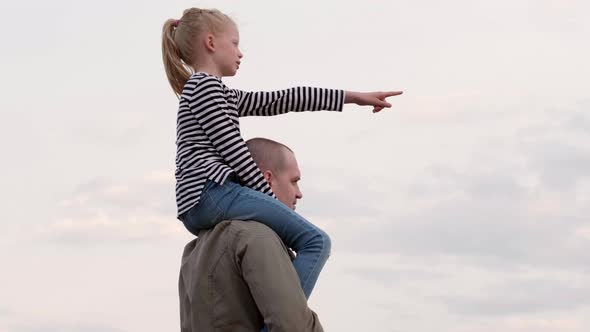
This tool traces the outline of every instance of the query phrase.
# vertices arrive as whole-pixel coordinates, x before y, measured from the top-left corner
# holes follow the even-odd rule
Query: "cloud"
[[[590,99],[585,99],[578,102],[576,106],[571,110],[570,110],[562,121],[564,127],[583,134],[590,135],[590,116],[589,112],[590,108]]]
[[[42,318],[32,313],[28,315],[18,311],[4,307],[0,307],[0,317],[3,317],[0,321],[0,330],[4,331],[21,332],[122,332],[123,330],[110,325],[93,321],[90,319],[85,320],[75,319],[54,319]]]
[[[101,324],[97,324],[95,325],[86,323],[74,324],[70,324],[66,323],[62,324],[56,323],[46,323],[48,324],[13,326],[11,327],[11,331],[18,332],[122,332],[122,330]]]
[[[307,205],[302,206],[301,211],[331,234],[336,250],[373,253],[388,252],[422,257],[451,256],[460,257],[488,268],[505,269],[523,265],[557,266],[563,269],[587,270],[590,259],[587,224],[590,211],[590,140],[578,140],[580,133],[569,130],[567,119],[580,115],[580,108],[564,108],[559,112],[553,110],[541,113],[533,123],[514,121],[509,117],[501,119],[512,127],[505,136],[486,136],[476,139],[466,159],[459,163],[451,158],[430,163],[403,178],[394,176],[390,182],[372,174],[362,174],[355,178],[346,177],[346,181],[337,181],[344,176],[336,169],[332,175],[327,170],[321,180],[313,184]],[[327,189],[322,188],[323,182],[340,184]],[[515,113],[513,119],[527,119],[526,115]]]
[[[347,297],[359,307],[369,308],[375,319],[387,318],[386,326],[391,326],[392,322],[406,330],[421,331],[432,331],[438,324],[445,331],[562,331],[584,331],[587,326],[584,313],[589,309],[588,292],[590,288],[585,272],[574,272],[550,266],[536,266],[499,270],[492,269],[483,261],[470,260],[463,256],[441,256],[434,258],[416,257],[400,254],[340,253],[330,259],[327,269],[320,280],[318,292],[324,297],[331,294],[337,298],[344,286],[347,290]],[[320,313],[328,308],[333,312],[348,313],[346,303],[320,303]],[[327,276],[337,284],[327,286],[321,281]],[[422,320],[427,311],[430,323],[423,324]],[[346,321],[358,325],[357,320],[351,319]],[[559,323],[563,323],[562,329],[556,328]]]
[[[567,267],[586,268],[590,258],[590,244],[587,240],[585,227],[589,210],[571,210],[567,203],[568,197],[564,197],[553,211],[543,205],[545,198],[543,193],[531,192],[514,177],[486,172],[482,174],[473,173],[462,176],[457,172],[438,173],[430,180],[420,176],[420,186],[410,184],[405,199],[389,202],[382,198],[372,205],[390,206],[390,210],[383,209],[379,214],[370,214],[360,217],[313,217],[332,235],[334,246],[343,250],[361,252],[394,252],[406,255],[428,256],[451,255],[479,260],[481,264],[497,267],[524,264],[554,265]],[[361,197],[367,193],[357,192]]]
[[[382,193],[380,186],[373,186],[371,182],[366,179],[354,177],[337,170],[315,167],[310,170],[314,177],[311,179],[302,173],[304,179],[300,185],[303,196],[297,211],[304,216],[309,216],[310,218],[325,217],[329,218],[340,217],[348,218],[355,217],[361,217],[378,213],[378,209],[366,198],[371,197],[377,197]],[[335,181],[335,179],[342,179],[346,177],[346,181]],[[362,199],[357,195],[365,195]],[[311,223],[315,221],[310,219]]]
[[[470,260],[464,256],[440,256],[436,258],[413,257],[401,254],[384,254],[357,253],[338,255],[331,261],[327,272],[335,275],[352,290],[348,293],[359,306],[370,307],[372,311],[383,305],[388,311],[389,322],[417,331],[431,331],[435,326],[421,325],[421,319],[427,311],[431,322],[435,321],[447,331],[536,331],[535,326],[544,331],[555,331],[558,322],[564,323],[563,331],[584,331],[584,314],[590,307],[589,299],[590,285],[586,279],[586,273],[563,270],[559,267],[549,266],[534,266],[500,270],[491,268],[485,261]],[[363,289],[360,295],[353,291],[358,288]]]
[[[485,126],[467,120],[483,134],[472,138],[470,144],[457,149],[465,155],[457,158],[452,150],[440,155],[445,157],[431,160],[412,172],[397,174],[368,172],[345,178],[340,170],[325,171],[322,180],[312,184],[313,193],[301,210],[328,231],[333,241],[333,260],[345,255],[348,263],[338,266],[338,277],[345,278],[352,287],[364,287],[368,300],[358,295],[365,307],[376,308],[384,302],[380,294],[387,294],[390,320],[419,331],[433,330],[433,326],[419,325],[419,313],[408,319],[410,313],[425,312],[448,331],[585,331],[589,323],[582,318],[590,307],[590,285],[584,280],[590,265],[590,229],[587,224],[590,213],[589,141],[583,127],[573,130],[569,119],[580,118],[580,108],[564,108],[536,114],[533,110],[503,114],[501,119],[488,118]],[[504,128],[487,133],[487,126]],[[382,257],[386,252],[391,256],[375,261],[374,256]],[[322,188],[324,182],[338,184]],[[345,193],[341,195],[327,195],[333,192]]]
[[[4,316],[5,317],[10,315],[11,313],[12,315],[12,311],[6,307],[2,306],[0,306],[0,317]]]
[[[182,230],[173,218],[161,218],[148,215],[138,215],[137,217],[127,219],[114,217],[98,212],[96,216],[80,219],[63,219],[46,226],[37,228],[38,236],[65,244],[70,244],[85,245],[116,242],[159,240],[163,238],[178,237],[183,235]]]
[[[590,308],[590,283],[577,284],[572,280],[557,280],[544,278],[534,279],[522,279],[511,280],[488,285],[479,291],[480,294],[463,297],[456,297],[448,298],[444,301],[449,304],[450,309],[461,314],[472,315],[513,316],[554,311],[572,311],[582,308]]]
[[[150,172],[141,177],[123,182],[117,182],[109,179],[97,178],[79,185],[69,196],[64,198],[61,203],[61,215],[51,223],[38,225],[36,234],[41,238],[66,244],[94,244],[131,241],[141,241],[183,237],[187,231],[176,218],[176,211],[174,203],[174,183],[173,176],[165,172]]]
[[[529,152],[528,161],[530,170],[538,175],[543,184],[550,190],[566,191],[575,189],[577,184],[584,179],[590,178],[590,147],[576,145],[564,142],[546,141],[527,144],[525,150]]]
[[[430,281],[438,279],[444,276],[444,274],[424,268],[414,267],[379,266],[374,266],[370,267],[348,267],[341,270],[342,273],[358,276],[360,278],[372,282],[376,282],[387,286],[398,285],[402,282],[405,282],[409,280],[415,281],[416,280]]]
[[[552,332],[556,331],[563,332],[580,332],[588,330],[588,325],[578,318],[583,316],[584,312],[573,312],[569,315],[559,316],[555,318],[551,317],[542,317],[546,315],[540,315],[540,317],[512,317],[501,321],[500,324],[496,324],[496,328],[495,331],[499,330],[510,331],[522,331],[545,332]]]

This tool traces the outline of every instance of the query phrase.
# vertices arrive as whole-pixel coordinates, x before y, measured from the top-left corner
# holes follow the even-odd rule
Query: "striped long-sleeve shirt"
[[[260,192],[274,196],[270,187],[252,158],[248,149],[240,133],[239,117],[248,116],[270,116],[292,112],[326,110],[341,111],[344,101],[344,90],[303,87],[296,87],[284,90],[268,92],[246,92],[229,88],[217,77],[198,71],[190,77],[183,89],[180,99],[177,121],[176,190],[177,211],[179,216],[198,203],[205,183],[209,179],[222,185],[230,173],[235,173],[242,184]]]

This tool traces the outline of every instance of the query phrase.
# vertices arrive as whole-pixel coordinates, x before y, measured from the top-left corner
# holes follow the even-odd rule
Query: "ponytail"
[[[177,97],[179,97],[185,84],[193,73],[192,68],[183,61],[181,53],[177,46],[174,38],[178,24],[178,20],[170,19],[164,23],[162,35],[162,51],[163,61],[168,81]]]

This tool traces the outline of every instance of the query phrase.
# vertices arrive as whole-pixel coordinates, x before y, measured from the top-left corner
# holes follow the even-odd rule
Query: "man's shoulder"
[[[209,252],[211,249],[222,250],[227,247],[230,251],[243,250],[250,245],[274,246],[286,248],[277,234],[269,227],[259,222],[253,221],[231,220],[226,220],[221,222],[211,229],[203,230],[199,232],[199,236],[185,245],[183,257],[187,257],[191,255],[195,255],[204,250]]]
[[[259,222],[255,221],[231,220],[225,220],[217,226],[221,226],[227,229],[227,231],[231,232],[238,235],[245,235],[253,237],[278,237],[276,233],[272,229],[265,225]]]
[[[199,232],[199,237],[191,241],[185,246],[188,248],[194,248],[200,241],[200,245],[206,242],[217,241],[213,239],[228,238],[239,238],[244,240],[251,239],[280,239],[276,233],[269,227],[257,221],[229,220],[224,220],[211,229],[203,230]]]
[[[255,221],[229,220],[222,222],[227,230],[227,234],[231,234],[232,242],[232,249],[238,252],[244,252],[250,246],[263,247],[269,250],[283,250],[291,260],[294,259],[294,256],[277,234],[269,227],[259,222]]]

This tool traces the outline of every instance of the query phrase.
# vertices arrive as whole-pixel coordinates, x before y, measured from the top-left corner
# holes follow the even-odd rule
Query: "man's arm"
[[[179,274],[179,289],[180,311],[180,316],[181,332],[192,332],[194,327],[192,323],[193,319],[193,315],[191,302],[186,283],[182,272],[183,268],[181,263],[181,270]],[[188,257],[196,245],[198,239],[194,239],[187,244],[184,249],[182,258],[183,262],[187,256]]]
[[[247,284],[269,331],[310,331],[317,332],[323,329],[316,314],[309,308],[297,275],[284,245],[277,235],[267,226],[254,222],[250,222],[258,225],[246,237],[244,233],[238,237],[236,254],[243,278]]]
[[[190,311],[191,306],[189,298],[184,282],[182,274],[180,274],[179,281],[179,288],[180,308],[180,312],[181,332],[193,332],[192,321],[192,314]]]

